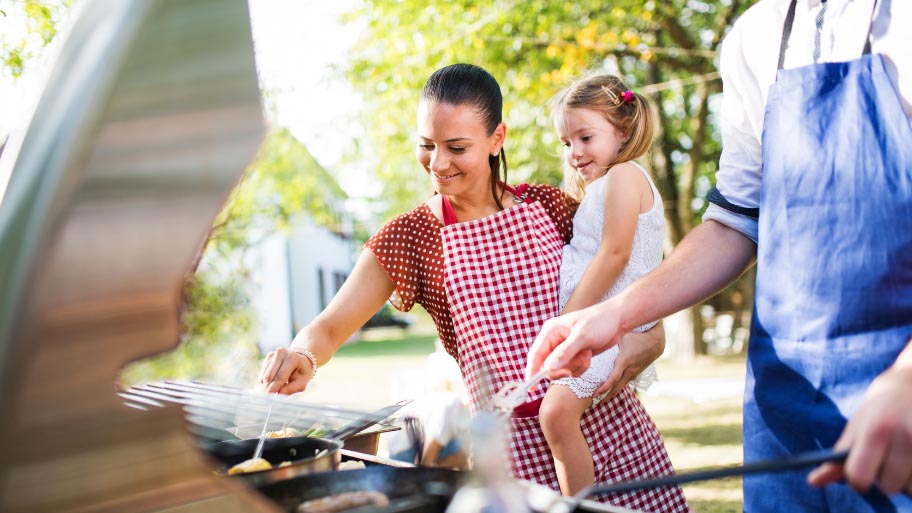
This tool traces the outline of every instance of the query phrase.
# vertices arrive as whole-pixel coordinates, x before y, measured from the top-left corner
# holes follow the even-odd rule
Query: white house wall
[[[248,251],[247,264],[251,270],[252,292],[252,305],[257,316],[258,342],[261,349],[264,353],[280,346],[288,346],[292,337],[292,323],[287,251],[287,238],[282,234],[274,234],[260,242]]]
[[[313,226],[303,226],[292,233],[288,241],[288,257],[290,274],[292,318],[296,331],[314,319],[332,298],[343,280],[350,274],[353,266],[353,256],[354,246],[352,241],[321,228]],[[322,270],[322,290],[318,280],[319,274],[318,270]]]
[[[268,239],[256,249],[261,265],[253,268],[259,288],[255,295],[255,303],[260,324],[259,345],[264,353],[280,346],[287,346],[297,331],[311,321],[331,299],[344,279],[352,272],[354,246],[353,242],[322,228],[307,224],[298,227],[287,236],[277,235]],[[322,269],[322,290],[318,279]]]

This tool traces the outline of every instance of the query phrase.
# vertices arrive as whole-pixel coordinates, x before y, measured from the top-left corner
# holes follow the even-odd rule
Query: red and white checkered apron
[[[558,284],[563,242],[555,224],[539,202],[522,203],[488,217],[455,224],[449,205],[444,198],[445,224],[442,230],[446,292],[457,337],[458,360],[466,383],[473,413],[486,408],[493,392],[510,382],[523,381],[525,365],[530,347],[545,320],[558,314]],[[657,429],[629,387],[613,398],[588,409],[582,420],[583,433],[592,449],[597,483],[613,482],[669,474],[673,469]],[[543,382],[531,390],[528,403],[520,407],[511,419],[511,466],[514,477],[539,483],[559,491],[551,453],[541,429],[537,409],[547,387]],[[637,510],[653,512],[689,512],[681,488],[675,487],[603,496],[597,500]]]

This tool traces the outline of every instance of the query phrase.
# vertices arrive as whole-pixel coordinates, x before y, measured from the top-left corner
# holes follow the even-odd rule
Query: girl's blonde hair
[[[645,97],[631,90],[616,76],[604,74],[595,74],[577,80],[554,96],[551,101],[551,115],[554,123],[566,124],[566,111],[577,108],[601,112],[607,120],[629,138],[621,147],[618,157],[610,166],[635,159],[645,154],[651,145],[654,129],[654,116]],[[584,181],[564,160],[566,190],[568,194],[578,200],[582,199],[586,185]]]

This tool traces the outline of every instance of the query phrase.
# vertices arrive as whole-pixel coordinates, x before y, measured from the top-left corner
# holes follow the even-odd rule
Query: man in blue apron
[[[526,372],[533,373],[544,364],[556,376],[586,365],[587,356],[615,344],[626,330],[708,298],[742,273],[757,258],[757,279],[744,404],[744,457],[746,462],[832,447],[852,449],[845,465],[827,465],[810,476],[801,471],[749,477],[744,479],[744,509],[748,512],[799,511],[877,512],[912,511],[912,247],[912,84],[912,25],[912,2],[893,0],[762,0],[739,19],[723,45],[721,66],[724,88],[722,115],[723,154],[704,223],[690,233],[660,267],[611,301],[549,321],[535,342]]]

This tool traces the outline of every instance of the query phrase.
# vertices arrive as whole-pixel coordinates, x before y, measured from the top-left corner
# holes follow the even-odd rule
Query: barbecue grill
[[[213,218],[254,153],[264,131],[246,0],[93,0],[83,4],[26,127],[12,134],[0,158],[0,481],[0,512],[124,513],[137,512],[280,512],[292,500],[332,488],[326,483],[382,483],[395,487],[395,505],[419,504],[409,510],[441,513],[446,499],[463,478],[456,472],[415,468],[349,452],[344,456],[371,464],[362,471],[327,473],[270,484],[259,493],[240,480],[217,475],[215,463],[198,446],[226,426],[212,423],[212,402],[171,401],[137,390],[117,391],[116,380],[125,363],[172,349],[177,345],[181,291],[187,274],[204,243]],[[592,509],[619,511],[593,505]]]

